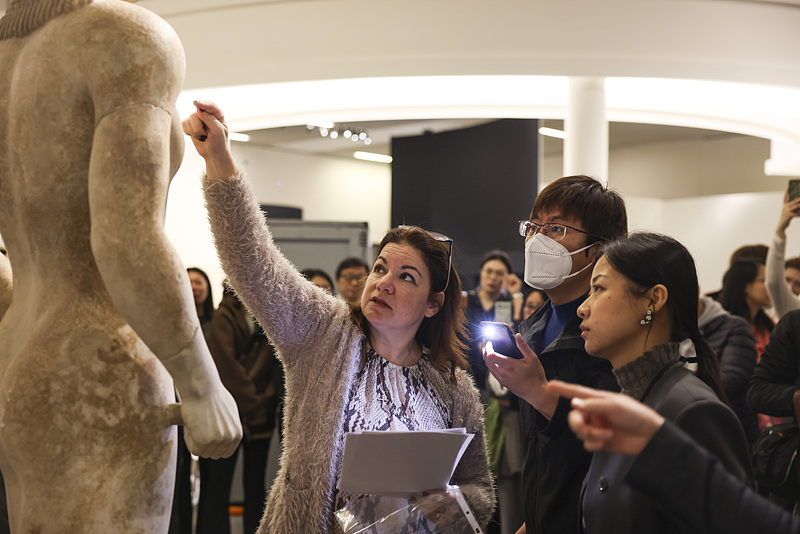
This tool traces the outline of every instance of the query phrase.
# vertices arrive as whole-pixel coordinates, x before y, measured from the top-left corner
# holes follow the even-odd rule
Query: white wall
[[[390,227],[391,190],[390,166],[341,158],[309,156],[236,144],[234,148],[236,158],[245,165],[258,199],[263,203],[302,207],[305,220],[368,221],[373,243]],[[717,195],[677,199],[655,198],[629,192],[634,175],[612,176],[611,186],[619,191],[626,200],[630,229],[657,231],[673,236],[687,246],[696,259],[701,287],[704,292],[718,289],[732,251],[744,244],[770,243],[781,207],[784,181],[776,179],[779,191]],[[221,295],[222,274],[211,238],[200,185],[203,162],[188,146],[184,163],[172,183],[167,209],[166,230],[186,266],[198,266],[206,270],[212,281],[216,301]],[[633,159],[664,158],[670,146],[663,146],[661,155],[652,147],[637,156],[631,151],[612,152],[620,169],[636,169],[636,173],[649,172]],[[788,256],[800,255],[800,230],[793,227],[789,229]],[[560,158],[548,158],[545,162],[545,174],[550,180],[560,175]],[[687,166],[696,165],[687,152],[673,151],[672,158]]]
[[[246,168],[257,197],[262,204],[283,205],[303,208],[303,219],[311,221],[327,221],[368,222],[371,242],[379,241],[390,225],[391,195],[391,167],[387,164],[360,161],[352,158],[300,154],[236,143],[233,148],[235,156]]]

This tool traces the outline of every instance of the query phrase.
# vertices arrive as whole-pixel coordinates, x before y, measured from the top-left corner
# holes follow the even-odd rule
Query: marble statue
[[[163,229],[168,186],[182,159],[184,142],[175,105],[186,66],[182,47],[173,29],[150,11],[119,0],[12,0],[0,24],[0,228],[13,272],[13,295],[0,324],[0,468],[6,481],[11,529],[15,533],[166,533],[174,484],[176,421],[183,420],[187,445],[194,454],[215,458],[231,455],[242,436],[235,401],[222,385],[199,328],[187,274]],[[0,268],[0,307],[8,293],[9,271]],[[181,400],[180,409],[168,406],[175,402],[173,379]]]

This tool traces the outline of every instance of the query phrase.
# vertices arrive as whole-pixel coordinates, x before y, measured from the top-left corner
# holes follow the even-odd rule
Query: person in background
[[[790,201],[787,192],[784,197],[784,201],[776,230],[766,259],[765,276],[767,289],[771,298],[775,313],[779,319],[792,310],[800,309],[800,301],[797,297],[800,293],[800,258],[785,259],[786,232],[792,220],[800,214],[800,198]]]
[[[333,282],[331,278],[324,270],[312,268],[300,270],[300,274],[301,274],[317,286],[327,291],[334,296],[336,295]]]
[[[213,317],[214,311],[214,304],[210,281],[208,276],[202,269],[195,267],[189,267],[187,270],[191,285],[192,293],[198,316],[203,332],[206,337],[206,331]]]
[[[748,442],[751,446],[758,435],[758,417],[747,405],[747,392],[758,358],[754,334],[748,322],[744,318],[730,314],[720,303],[707,296],[701,296],[698,305],[698,327],[719,359],[721,379],[731,406],[742,424]]]
[[[176,479],[168,534],[193,534],[192,468],[193,460],[184,440],[183,427],[178,426],[176,469]],[[189,279],[193,298],[204,337],[208,341],[209,328],[214,312],[213,294],[208,276],[203,270],[197,267],[186,268]]]
[[[537,289],[530,289],[524,297],[522,311],[522,318],[523,320],[527,319],[537,310],[548,301],[547,295],[543,290]]]
[[[243,451],[244,531],[253,534],[258,527],[266,497],[265,475],[270,441],[275,425],[275,416],[278,399],[272,380],[276,360],[273,348],[253,317],[235,295],[226,283],[222,300],[211,322],[207,342],[222,381],[236,401],[245,435],[237,451],[228,458],[216,460],[200,458],[200,495],[197,518],[197,534],[230,534],[229,499],[238,452]]]
[[[649,406],[679,426],[719,459],[733,475],[746,482],[752,481],[750,450],[737,417],[726,404],[716,356],[698,329],[698,284],[694,260],[682,244],[667,236],[649,233],[638,233],[606,245],[593,270],[590,295],[577,310],[587,353],[606,359],[611,363],[623,393]],[[665,515],[657,505],[623,482],[633,462],[630,457],[612,453],[599,452],[594,455],[583,485],[582,500],[583,525],[586,532],[645,533],[654,534],[680,531],[681,524]],[[680,343],[688,338],[695,348],[696,375],[685,367],[686,359],[681,356]]]
[[[509,255],[501,250],[493,250],[484,255],[480,264],[480,271],[478,288],[464,292],[462,302],[464,306],[470,340],[469,361],[479,389],[484,391],[486,386],[486,366],[482,359],[483,337],[481,326],[481,321],[494,321],[506,323],[513,328],[521,319],[522,297],[522,282],[514,273]]]
[[[800,534],[800,518],[755,493],[751,487],[730,473],[718,458],[711,454],[678,426],[647,406],[629,397],[558,381],[551,381],[548,385],[550,392],[572,399],[572,409],[568,417],[570,427],[589,451],[603,451],[631,456],[632,463],[624,481],[669,515],[674,523],[679,523],[692,532],[715,534],[739,533],[744,534]]]
[[[350,304],[356,305],[360,300],[363,289],[363,283],[370,268],[363,259],[356,257],[350,257],[343,260],[338,266],[336,272],[336,282],[340,297]]]
[[[484,356],[488,369],[500,383],[519,397],[523,437],[524,464],[522,476],[525,522],[518,533],[574,533],[579,529],[579,500],[582,482],[590,465],[591,457],[567,428],[569,402],[547,392],[546,383],[555,378],[616,391],[619,387],[608,361],[588,355],[585,350],[576,311],[589,292],[591,271],[604,243],[627,235],[627,215],[622,197],[589,176],[569,176],[556,180],[543,189],[536,198],[529,220],[521,221],[518,230],[525,239],[525,283],[546,292],[550,302],[520,324],[519,330],[524,340],[523,360],[507,358],[487,350]]]
[[[522,297],[522,281],[514,274],[510,256],[502,250],[492,250],[484,255],[481,261],[478,288],[462,293],[470,341],[469,362],[483,400],[487,404],[486,415],[487,445],[498,494],[498,506],[492,521],[487,528],[488,533],[513,534],[524,519],[521,496],[522,447],[519,426],[519,405],[517,397],[489,377],[482,357],[483,343],[482,321],[504,322],[514,329],[521,319]]]
[[[775,322],[763,311],[770,303],[770,298],[765,285],[765,265],[760,259],[740,259],[733,262],[723,278],[723,286],[720,296],[720,304],[733,315],[743,317],[750,325],[756,341],[756,347],[759,361],[769,341]],[[759,431],[779,421],[763,413],[758,413],[758,420]]]
[[[257,201],[232,156],[222,111],[212,103],[195,101],[196,111],[183,122],[184,132],[191,137],[195,148],[206,161],[205,196],[219,257],[233,287],[266,332],[284,366],[286,385],[284,444],[280,472],[271,489],[258,533],[316,533],[337,532],[334,511],[360,499],[337,488],[346,433],[367,430],[436,430],[461,427],[474,434],[451,478],[451,484],[458,485],[478,523],[487,524],[496,501],[485,449],[482,403],[466,368],[463,309],[460,304],[461,282],[452,260],[453,240],[417,227],[400,227],[389,230],[382,240],[359,303],[350,306],[305,279],[275,245]]]
[[[763,264],[766,260],[769,249],[768,245],[760,244],[752,244],[750,245],[744,245],[734,250],[729,259],[729,267],[736,261],[742,259],[751,259],[760,260]],[[720,300],[722,289],[706,293],[706,296],[710,297],[718,301]]]

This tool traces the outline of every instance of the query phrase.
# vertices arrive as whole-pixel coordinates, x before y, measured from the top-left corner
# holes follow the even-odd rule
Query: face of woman
[[[200,305],[207,299],[209,290],[208,285],[204,277],[200,274],[194,271],[189,271],[188,274],[190,281],[195,305]]]
[[[431,317],[439,311],[439,303],[430,292],[431,282],[430,273],[419,251],[411,246],[389,243],[383,249],[377,258],[370,273],[367,278],[361,300],[362,310],[370,325],[383,332],[410,330],[415,332],[424,317]]]
[[[749,305],[760,308],[765,307],[770,305],[771,301],[765,285],[765,265],[759,265],[756,278],[745,286],[745,295]]]
[[[527,295],[523,305],[522,312],[523,319],[526,319],[532,315],[540,306],[544,304],[545,299],[539,291],[533,291]]]
[[[648,328],[640,325],[648,306],[648,300],[630,293],[628,289],[628,280],[620,273],[612,267],[605,257],[600,258],[593,269],[590,294],[577,311],[579,317],[583,319],[581,326],[581,335],[585,341],[585,351],[591,355],[608,359],[615,368],[641,355]]]
[[[480,287],[490,294],[499,294],[505,283],[506,276],[509,274],[505,265],[501,260],[493,259],[488,261],[482,266],[480,274]]]

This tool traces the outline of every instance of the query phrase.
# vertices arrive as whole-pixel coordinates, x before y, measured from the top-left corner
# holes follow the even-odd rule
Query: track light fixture
[[[342,138],[347,139],[355,143],[361,143],[368,145],[372,143],[369,133],[366,129],[358,128],[346,125],[338,125],[329,121],[314,121],[306,124],[307,130],[311,132],[316,131],[320,136],[332,139]]]

